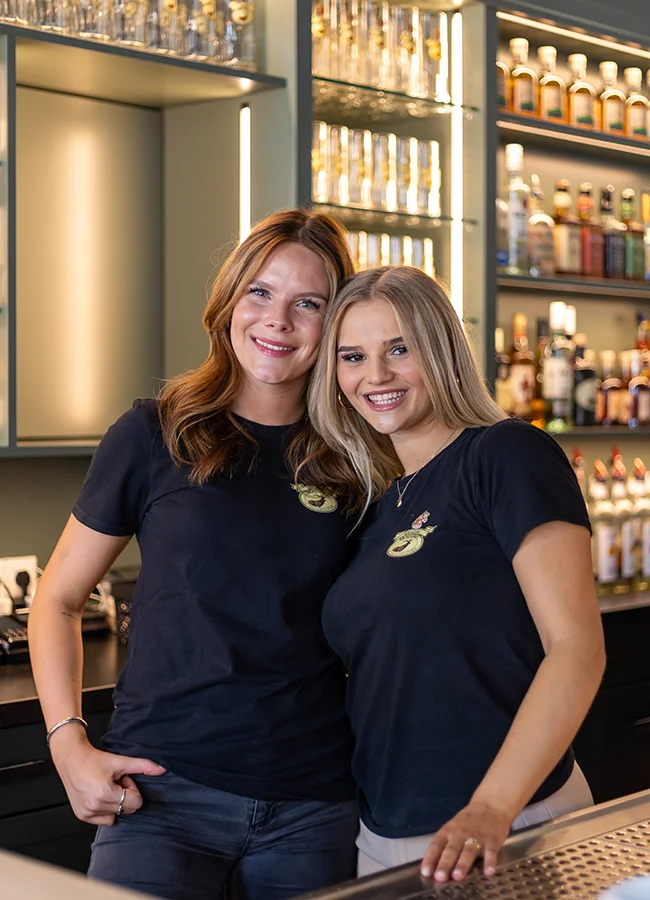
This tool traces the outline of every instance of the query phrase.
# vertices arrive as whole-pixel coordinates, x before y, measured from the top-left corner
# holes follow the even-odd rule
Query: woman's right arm
[[[81,716],[83,654],[81,628],[81,617],[87,599],[129,541],[130,537],[116,537],[92,530],[71,516],[38,585],[29,616],[28,634],[32,667],[47,730],[68,717]],[[159,775],[166,771],[150,760],[131,758],[103,752],[92,747],[82,726],[73,722],[59,729],[51,736],[50,751],[76,816],[87,823],[108,825],[112,823],[125,787],[124,813],[135,812],[142,804],[141,795],[129,774]]]

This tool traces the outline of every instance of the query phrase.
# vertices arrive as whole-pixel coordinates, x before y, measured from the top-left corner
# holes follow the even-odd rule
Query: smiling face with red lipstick
[[[301,393],[308,373],[316,360],[330,288],[324,263],[315,253],[297,243],[286,242],[272,252],[251,283],[247,285],[233,312],[230,328],[230,339],[244,376],[244,384],[233,410],[246,406],[257,397],[268,396],[281,390]]]

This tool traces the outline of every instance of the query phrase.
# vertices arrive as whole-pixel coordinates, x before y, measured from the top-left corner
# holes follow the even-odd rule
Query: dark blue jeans
[[[316,801],[293,801],[271,802],[254,800],[202,786],[169,773],[159,776],[134,776],[144,800],[142,808],[133,814],[120,817],[112,827],[100,826],[93,847],[88,876],[169,900],[220,900],[225,887],[229,900],[282,900],[338,883],[356,876],[357,808],[353,801],[335,804]]]

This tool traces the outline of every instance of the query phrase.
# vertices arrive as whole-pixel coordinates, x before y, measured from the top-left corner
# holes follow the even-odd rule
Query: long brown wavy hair
[[[323,261],[328,275],[331,303],[342,281],[354,272],[344,229],[329,216],[298,208],[277,212],[258,222],[245,240],[234,249],[221,268],[214,282],[203,317],[203,324],[209,338],[209,354],[202,364],[169,380],[161,391],[159,408],[164,441],[175,463],[190,466],[190,481],[200,485],[216,474],[231,471],[243,452],[247,441],[255,443],[231,412],[231,407],[243,384],[243,373],[230,339],[230,326],[234,307],[273,251],[284,243],[296,243],[313,252]],[[305,448],[327,452],[305,416],[295,427],[288,450],[289,461],[293,466],[304,456]]]

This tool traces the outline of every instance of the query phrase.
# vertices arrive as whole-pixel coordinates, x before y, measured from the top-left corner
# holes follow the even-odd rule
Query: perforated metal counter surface
[[[479,870],[472,871],[463,882],[434,885],[421,880],[417,865],[411,864],[341,885],[332,889],[304,895],[303,900],[431,900],[551,900],[596,900],[605,889],[620,881],[642,875],[650,875],[650,790],[567,816],[508,839],[501,852],[497,872],[492,878],[485,878]]]

